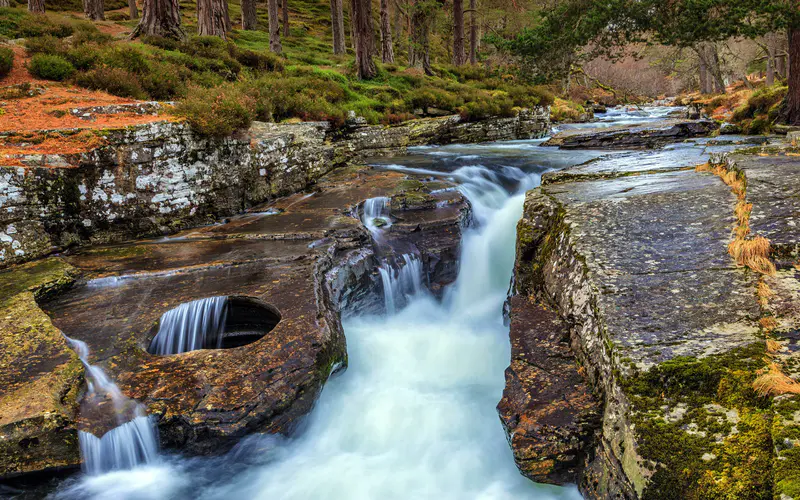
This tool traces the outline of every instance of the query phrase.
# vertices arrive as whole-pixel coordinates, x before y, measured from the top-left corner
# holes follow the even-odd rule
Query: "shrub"
[[[176,51],[179,49],[180,43],[179,41],[169,38],[154,36],[145,36],[140,39],[142,43],[154,46],[165,50]]]
[[[25,40],[25,46],[28,54],[51,54],[62,55],[66,53],[68,49],[67,44],[62,40],[51,35],[42,36],[29,38]]]
[[[432,87],[424,87],[410,92],[409,92],[405,99],[406,104],[410,110],[420,108],[426,113],[429,108],[433,107],[449,111],[453,111],[464,102],[457,96],[445,90]]]
[[[85,44],[68,50],[64,56],[77,70],[85,71],[94,68],[101,58],[101,53],[98,47],[93,44]]]
[[[64,58],[58,55],[46,54],[37,54],[33,56],[28,65],[29,72],[35,76],[48,80],[61,81],[71,76],[75,71],[74,66]]]
[[[117,45],[105,54],[104,59],[105,64],[111,67],[119,68],[135,74],[146,74],[150,72],[150,61],[146,55],[137,48],[131,45]]]
[[[97,27],[90,23],[81,23],[75,26],[72,40],[73,46],[81,45],[87,43],[94,43],[100,45],[105,45],[111,43],[114,39],[114,37],[98,30]]]
[[[253,120],[256,106],[253,98],[245,93],[242,87],[231,84],[224,84],[218,87],[209,89],[198,87],[191,88],[188,97],[177,104],[173,112],[178,116],[184,117],[194,130],[204,135],[213,136],[227,136],[236,130],[248,127]]]
[[[19,20],[14,38],[28,38],[49,35],[59,38],[64,38],[73,34],[73,27],[65,23],[59,23],[52,21],[47,17],[43,15],[29,15]]]
[[[471,101],[467,103],[459,109],[459,113],[462,119],[466,121],[473,121],[485,119],[491,117],[509,117],[514,115],[514,105],[511,99],[506,96],[495,96],[494,98],[478,101]]]
[[[0,78],[1,78],[9,74],[13,66],[14,52],[9,48],[4,47],[0,47]]]
[[[93,90],[103,90],[111,94],[123,97],[128,97],[140,99],[146,98],[146,95],[137,77],[133,74],[123,69],[103,67],[84,73],[80,73],[72,80],[78,85]]]
[[[148,94],[151,99],[160,100],[169,100],[186,95],[186,88],[183,82],[186,78],[176,66],[168,64],[155,64],[151,73],[140,76],[141,85],[144,91]]]
[[[261,71],[282,71],[284,67],[281,59],[277,56],[271,53],[258,52],[250,50],[245,50],[237,49],[235,45],[230,45],[231,49],[231,56],[235,58],[241,65]]]

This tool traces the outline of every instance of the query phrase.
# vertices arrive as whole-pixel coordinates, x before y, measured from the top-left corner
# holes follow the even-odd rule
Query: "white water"
[[[218,296],[188,302],[166,312],[161,317],[159,323],[159,330],[153,339],[148,350],[151,354],[164,355],[176,354],[221,345],[227,313],[227,296]]]
[[[67,337],[67,341],[79,356],[86,369],[87,375],[87,391],[83,404],[103,404],[105,399],[109,399],[118,425],[98,438],[93,434],[82,430],[78,432],[80,450],[83,470],[88,474],[94,476],[113,471],[131,469],[140,465],[154,462],[158,457],[158,440],[154,425],[141,405],[123,395],[116,384],[109,378],[101,368],[88,362],[89,350],[87,344],[81,341]]]
[[[413,298],[424,292],[422,262],[418,256],[410,254],[402,254],[402,263],[397,269],[389,262],[385,262],[378,268],[381,279],[384,296],[385,310],[388,315],[393,315],[399,307],[403,307]]]
[[[390,209],[390,199],[387,197],[375,197],[365,201],[363,205],[362,223],[375,235],[380,232],[381,228],[387,228],[391,227]]]
[[[156,465],[84,479],[62,489],[57,495],[70,498],[146,499],[170,498],[295,500],[440,499],[580,499],[576,489],[537,485],[519,475],[495,409],[504,385],[504,371],[509,361],[508,329],[503,324],[502,311],[513,263],[515,226],[520,216],[525,190],[538,182],[538,174],[527,175],[515,168],[503,172],[504,179],[519,183],[515,195],[501,188],[497,173],[485,167],[468,167],[449,174],[462,182],[461,190],[471,199],[477,225],[464,235],[460,276],[440,303],[425,292],[419,259],[406,254],[395,266],[384,268],[385,286],[396,313],[354,319],[345,324],[349,356],[349,370],[330,380],[308,421],[306,431],[294,440],[252,436],[224,458],[190,459],[171,457]]]

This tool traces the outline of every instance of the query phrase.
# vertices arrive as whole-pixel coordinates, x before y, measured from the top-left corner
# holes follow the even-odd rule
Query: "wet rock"
[[[511,365],[506,371],[506,385],[498,410],[517,463],[523,475],[537,482],[557,484],[576,483],[593,447],[594,433],[598,430],[601,415],[599,402],[594,398],[588,385],[581,375],[569,346],[569,330],[555,312],[532,302],[527,296],[516,294],[510,300]]]
[[[759,309],[755,296],[757,277],[735,266],[726,251],[734,221],[733,211],[736,199],[717,177],[683,169],[611,178],[563,179],[528,193],[518,235],[515,292],[545,302],[567,326],[572,353],[582,368],[581,372],[602,402],[600,431],[577,483],[587,498],[618,498],[717,497],[721,483],[707,479],[722,477],[721,469],[747,457],[769,464],[772,451],[761,438],[765,427],[756,415],[760,406],[749,385],[763,365],[764,345],[759,336]],[[749,446],[732,445],[738,439],[730,426],[714,427],[721,417],[707,417],[709,412],[749,418],[738,430],[748,435]],[[554,349],[547,343],[543,349],[533,343],[525,346],[527,356],[538,359]],[[532,458],[524,445],[514,450],[522,469]],[[757,476],[737,478],[744,487],[764,488]],[[705,373],[701,384],[693,385],[691,373]],[[738,391],[736,403],[727,396],[726,390]],[[536,306],[517,302],[533,314]],[[537,395],[538,387],[532,387],[528,394]],[[558,432],[569,432],[569,424]]]
[[[546,107],[520,111],[515,117],[466,123],[458,116],[414,120],[394,127],[374,126],[354,122],[345,132],[331,131],[327,121],[280,124],[255,122],[248,131],[222,139],[200,137],[184,123],[162,122],[98,132],[106,145],[82,154],[17,155],[0,160],[0,267],[41,257],[55,250],[87,244],[100,244],[147,236],[170,234],[189,227],[210,223],[262,203],[306,189],[335,168],[376,155],[398,154],[413,145],[479,142],[540,137],[549,131],[549,113]],[[158,110],[154,103],[74,110],[90,119],[100,113],[125,112],[148,113]],[[47,132],[72,136],[78,129]]]
[[[557,146],[563,149],[648,149],[661,147],[667,144],[681,141],[685,139],[709,135],[719,127],[714,121],[697,121],[665,120],[656,123],[634,128],[621,126],[602,129],[576,129],[563,131],[556,134],[543,145],[550,146]]]
[[[75,280],[74,269],[56,258],[23,266],[20,270],[0,272],[0,396],[0,477],[9,478],[27,473],[45,471],[51,472],[77,466],[80,462],[78,446],[76,421],[79,393],[83,384],[83,366],[70,348],[59,330],[53,326],[48,316],[36,305],[35,296],[45,297],[69,287]]]
[[[76,429],[102,434],[117,420],[100,405],[78,405],[82,369],[58,330],[88,344],[92,363],[102,367],[125,395],[144,405],[157,422],[162,446],[192,454],[223,453],[243,436],[253,432],[290,434],[299,429],[332,371],[346,367],[347,357],[340,316],[383,311],[377,253],[386,248],[375,248],[367,230],[351,213],[366,198],[405,193],[409,188],[436,201],[429,209],[393,210],[394,224],[386,230],[387,247],[418,254],[434,291],[454,280],[462,227],[468,219],[469,206],[457,190],[431,194],[432,185],[396,172],[381,172],[363,166],[339,169],[320,179],[314,192],[294,194],[218,224],[188,230],[173,237],[86,248],[53,262],[52,269],[39,261],[0,272],[0,287],[16,300],[5,308],[0,324],[6,357],[0,369],[3,385],[0,435],[7,447],[0,462],[0,477],[79,464]],[[265,303],[279,311],[280,321],[265,334],[239,347],[198,350],[163,357],[147,352],[162,314],[186,302],[218,295]],[[53,322],[33,300],[34,291]]]

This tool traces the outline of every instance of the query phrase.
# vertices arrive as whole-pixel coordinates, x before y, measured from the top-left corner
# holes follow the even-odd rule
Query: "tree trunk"
[[[777,38],[775,33],[769,33],[764,38],[767,53],[766,66],[766,86],[772,86],[775,81],[776,52]]]
[[[371,0],[351,0],[351,13],[356,41],[356,62],[358,77],[361,79],[369,79],[374,78],[377,74],[377,69],[372,58],[374,51],[374,34],[372,25],[371,8]]]
[[[0,0],[0,8],[5,7],[10,7],[10,0]]]
[[[256,30],[258,23],[256,8],[256,0],[241,0],[242,20],[242,30]]]
[[[202,36],[218,36],[224,39],[229,23],[227,0],[197,0],[198,34]]]
[[[453,0],[453,20],[454,24],[453,43],[453,50],[452,61],[453,65],[458,66],[465,64],[466,60],[465,48],[464,44],[465,40],[464,33],[464,17],[463,0]]]
[[[381,41],[381,59],[383,63],[394,63],[394,53],[392,39],[391,27],[388,0],[380,0]]]
[[[45,4],[44,0],[28,0],[28,11],[32,13],[36,13],[41,14],[45,12]]]
[[[786,55],[782,54],[776,57],[776,74],[782,78],[787,78],[787,59]]]
[[[288,0],[282,0],[283,27],[283,37],[288,38],[290,34],[289,17]]]
[[[411,23],[411,44],[409,65],[423,70],[428,75],[432,77],[433,73],[430,61],[430,47],[429,34],[431,17],[424,6],[416,4],[412,6]]]
[[[708,73],[706,64],[705,59],[705,55],[701,53],[703,49],[702,48],[698,50],[697,49],[699,65],[699,70],[700,90],[701,94],[707,94],[711,92],[708,85]]]
[[[279,15],[278,0],[268,0],[269,33],[270,51],[279,55],[282,51],[282,48],[280,38],[280,30]]]
[[[788,72],[787,79],[788,83],[787,106],[787,120],[789,124],[794,125],[800,124],[800,26],[793,26],[788,31],[789,47]]]
[[[185,38],[185,33],[181,26],[181,20],[178,0],[143,0],[142,11],[142,16],[139,23],[130,38],[135,38],[139,36],[159,36],[168,38],[179,39]]]
[[[714,87],[715,93],[725,93],[726,89],[720,66],[717,50],[715,46],[711,46],[710,53],[709,72],[713,78]]]
[[[333,37],[333,50],[334,54],[344,54],[346,50],[345,34],[343,8],[343,0],[330,0]]]
[[[83,0],[83,4],[84,12],[87,18],[94,21],[101,20],[105,20],[104,11],[104,0]]]
[[[129,15],[131,20],[134,20],[139,18],[139,16],[138,9],[136,4],[136,0],[128,0],[129,8]]]
[[[477,16],[476,9],[476,0],[470,0],[470,53],[469,58],[470,64],[477,64],[477,59],[478,30],[476,16]]]

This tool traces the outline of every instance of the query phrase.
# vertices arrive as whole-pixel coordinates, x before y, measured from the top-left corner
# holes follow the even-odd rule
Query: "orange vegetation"
[[[763,373],[754,381],[753,386],[756,391],[762,396],[788,394],[800,394],[800,384],[789,377],[782,372],[780,367],[775,363],[771,363],[767,371]]]
[[[75,153],[86,151],[98,145],[96,136],[83,134],[71,135],[55,134],[44,132],[55,129],[79,129],[96,130],[121,127],[165,120],[170,117],[125,113],[105,115],[95,114],[90,121],[75,116],[68,111],[77,108],[133,103],[137,100],[116,97],[101,91],[93,91],[64,84],[34,79],[25,68],[27,57],[22,47],[14,47],[15,57],[14,66],[10,74],[0,80],[0,132],[14,132],[0,139],[0,155]],[[10,86],[28,84],[34,96],[18,96],[18,90]],[[3,164],[10,164],[6,158]]]

